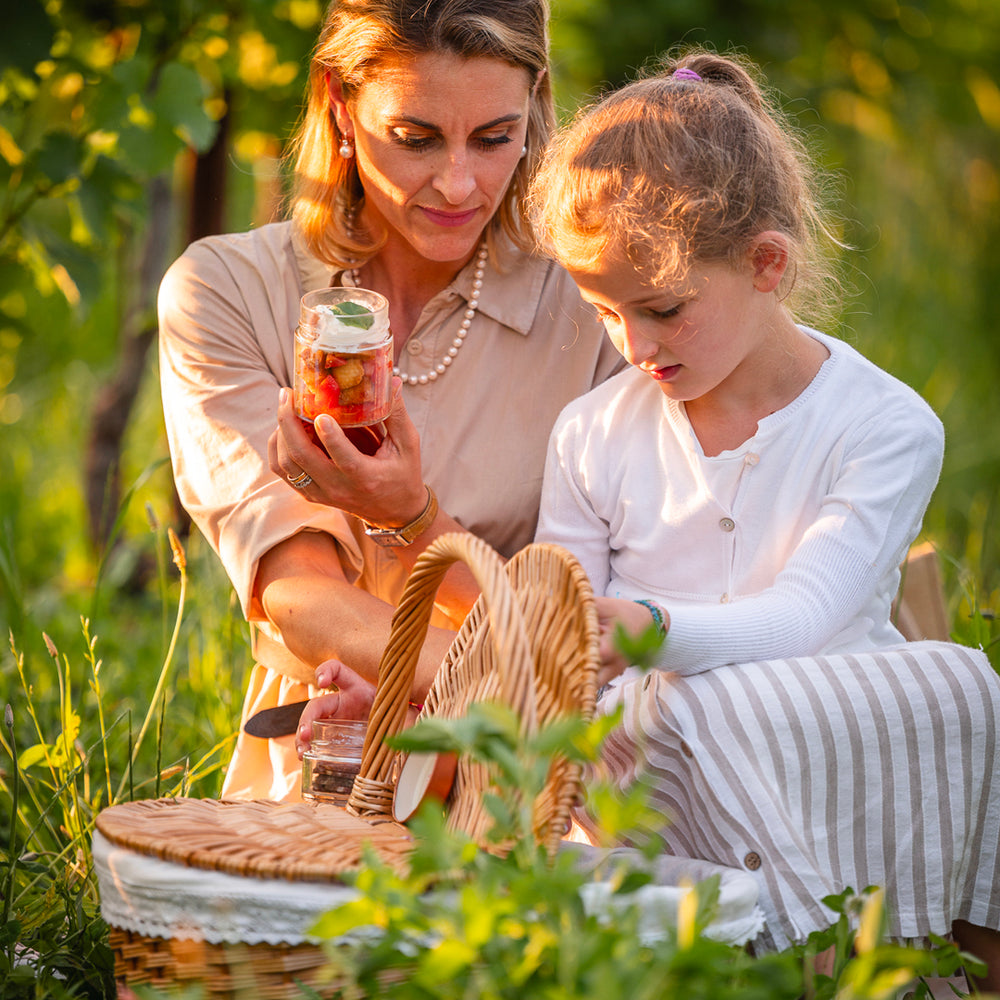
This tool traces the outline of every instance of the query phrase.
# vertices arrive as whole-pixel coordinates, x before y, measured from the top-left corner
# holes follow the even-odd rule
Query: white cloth
[[[321,914],[359,897],[355,888],[332,883],[314,883],[238,875],[192,867],[141,854],[111,843],[97,830],[91,844],[100,893],[102,918],[110,925],[150,937],[206,941],[210,943],[287,944],[316,943],[319,939],[309,932]]]
[[[361,894],[351,886],[275,878],[259,878],[203,869],[152,857],[113,844],[97,830],[92,841],[94,862],[101,899],[101,915],[107,924],[148,937],[205,941],[211,944],[316,944],[321,940],[312,931],[322,914],[358,899]],[[681,858],[659,858],[650,872],[653,882],[626,896],[617,892],[617,883],[608,880],[615,865],[636,868],[643,860],[629,857],[633,852],[616,850],[589,861],[596,875],[579,890],[586,911],[609,921],[628,908],[638,908],[644,943],[651,945],[663,940],[676,926],[681,899],[691,890],[687,884],[719,875],[719,895],[715,915],[705,931],[706,937],[740,946],[758,935],[764,918],[757,901],[757,883],[743,871]],[[359,928],[334,940],[346,946],[371,938],[375,928]]]
[[[149,937],[206,941],[212,944],[285,944],[318,943],[313,927],[322,914],[360,898],[360,892],[347,885],[255,877],[203,869],[140,854],[116,845],[95,830],[92,845],[103,919],[110,925]],[[743,871],[686,859],[660,858],[651,869],[652,882],[627,896],[616,892],[617,884],[607,880],[616,865],[636,868],[643,861],[625,849],[601,853],[600,859],[581,848],[596,877],[581,887],[581,898],[587,912],[608,920],[626,909],[638,907],[644,942],[652,945],[665,938],[676,925],[680,901],[690,889],[681,884],[719,875],[719,894],[716,914],[705,931],[708,937],[740,946],[756,936],[763,922],[755,881]],[[335,940],[346,945],[365,940],[378,933],[374,928],[359,928]]]
[[[677,929],[682,902],[693,886],[712,877],[718,877],[718,893],[712,919],[702,932],[706,937],[739,947],[758,937],[764,928],[764,914],[758,903],[758,886],[753,877],[743,870],[694,859],[663,854],[649,861],[639,850],[625,847],[603,848],[564,841],[559,850],[576,854],[578,867],[594,874],[595,878],[581,886],[581,895],[586,911],[608,921],[636,906],[642,915],[639,933],[644,945],[655,946]],[[652,881],[633,893],[622,894],[617,891],[618,879],[612,874],[618,871],[645,871]]]
[[[628,598],[652,598],[670,613],[670,633],[658,665],[686,673],[744,660],[877,648],[903,639],[889,621],[890,606],[899,585],[899,568],[917,532],[940,471],[944,436],[940,421],[917,394],[840,341],[809,330],[831,353],[807,389],[787,407],[761,420],[756,434],[737,449],[706,458],[681,405],[667,398],[650,378],[631,368],[566,407],[554,428],[547,460],[537,540],[559,542],[579,557],[597,593]]]

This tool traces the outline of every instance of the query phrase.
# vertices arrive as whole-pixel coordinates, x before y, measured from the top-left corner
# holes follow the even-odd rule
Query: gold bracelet
[[[427,502],[424,509],[414,520],[398,528],[390,528],[380,527],[363,520],[365,534],[377,544],[386,547],[400,547],[409,545],[430,526],[437,514],[439,507],[435,493],[429,485],[425,484],[425,488],[427,492]]]

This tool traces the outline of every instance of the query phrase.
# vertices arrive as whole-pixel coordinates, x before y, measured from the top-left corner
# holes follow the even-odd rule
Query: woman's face
[[[386,59],[346,106],[335,82],[331,86],[331,100],[341,132],[354,140],[357,168],[366,194],[363,217],[374,235],[387,230],[391,242],[400,239],[426,259],[441,262],[466,260],[474,251],[484,229],[505,195],[525,142],[532,82],[526,71],[498,59],[480,57],[467,59],[451,54],[428,54]]]

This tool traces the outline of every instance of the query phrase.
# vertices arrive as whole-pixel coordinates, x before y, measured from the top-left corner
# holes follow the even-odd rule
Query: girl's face
[[[766,347],[773,314],[774,296],[762,294],[761,281],[749,261],[746,270],[736,270],[724,264],[694,266],[684,284],[677,287],[650,287],[629,262],[618,256],[607,261],[593,271],[570,271],[584,298],[594,305],[612,342],[627,361],[648,375],[667,396],[681,402],[721,397],[728,389],[737,391],[769,357]]]
[[[374,234],[388,231],[390,242],[399,237],[425,259],[436,261],[465,261],[474,251],[484,229],[506,193],[525,142],[532,82],[525,70],[493,58],[465,59],[451,53],[388,58],[359,90],[348,107],[340,98],[339,84],[330,83],[331,101],[341,132],[354,140],[357,166],[366,197],[363,216]]]

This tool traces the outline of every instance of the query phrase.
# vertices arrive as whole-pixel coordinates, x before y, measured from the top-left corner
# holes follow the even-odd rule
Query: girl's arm
[[[888,616],[900,565],[917,534],[940,470],[944,435],[939,421],[924,404],[877,400],[866,405],[867,420],[845,420],[846,430],[827,433],[813,429],[805,450],[815,444],[828,458],[806,463],[817,482],[816,465],[824,466],[830,479],[815,500],[794,501],[794,491],[808,489],[788,468],[769,486],[780,493],[762,491],[739,509],[745,526],[755,516],[766,520],[758,551],[778,557],[773,577],[749,596],[699,602],[675,599],[671,594],[729,590],[719,570],[720,541],[712,528],[691,532],[683,517],[675,517],[666,530],[660,518],[684,508],[683,493],[665,506],[649,466],[650,453],[634,454],[626,476],[608,475],[618,452],[605,430],[622,424],[602,409],[590,424],[563,423],[559,441],[554,438],[547,467],[538,537],[562,544],[578,555],[592,579],[598,599],[606,640],[617,622],[636,635],[653,621],[633,600],[649,597],[664,609],[668,633],[657,665],[688,674],[729,663],[815,654],[829,648],[864,647],[869,631],[891,639]],[[774,510],[806,512],[811,504],[816,512],[789,537],[778,538],[790,525],[774,517]],[[686,545],[689,578],[678,578],[671,557],[675,545]],[[672,487],[685,480],[682,461],[664,471]],[[605,670],[621,669],[613,649],[605,649]],[[612,555],[627,569],[611,575]],[[709,575],[699,575],[698,562],[715,566]],[[633,512],[643,507],[643,518],[623,518],[622,511]],[[645,562],[637,561],[635,545],[641,546]],[[624,532],[617,520],[626,520],[631,529]]]
[[[899,568],[917,535],[940,472],[943,454],[943,429],[928,408],[885,409],[871,417],[837,462],[838,474],[823,497],[816,517],[803,533],[771,585],[756,594],[724,604],[665,603],[672,621],[658,666],[691,674],[727,663],[816,655],[827,648],[863,648],[870,631],[887,628],[890,605],[898,586]]]

